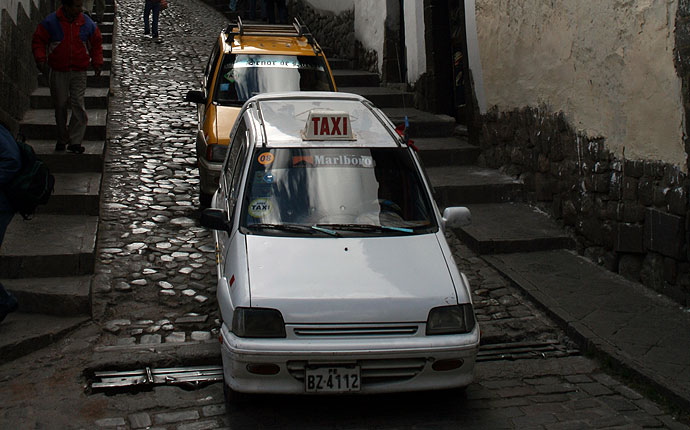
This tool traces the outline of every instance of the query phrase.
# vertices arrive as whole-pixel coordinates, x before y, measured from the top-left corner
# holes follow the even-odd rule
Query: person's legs
[[[18,305],[16,298],[10,293],[6,291],[0,282],[0,321],[1,323],[8,314],[16,309]],[[13,212],[4,212],[0,212],[0,247],[4,236],[5,232],[13,216]]]
[[[56,150],[64,150],[69,141],[69,136],[67,126],[67,122],[69,95],[69,72],[63,72],[57,71],[50,69],[49,78],[50,91],[55,111],[55,118],[57,130],[57,139]]]
[[[69,94],[71,110],[71,115],[69,127],[69,132],[70,144],[67,149],[73,152],[83,152],[82,143],[88,122],[88,118],[84,100],[87,78],[87,71],[74,71],[70,72],[69,90]]]
[[[148,1],[145,2],[144,11],[144,34],[146,35],[150,33],[150,25],[149,18],[152,8],[152,2]]]
[[[106,7],[105,0],[95,0],[94,11],[95,19],[97,23],[99,23],[103,22],[104,13]]]
[[[156,3],[153,3],[152,8],[153,15],[152,26],[152,37],[154,38],[158,38],[159,34],[158,29],[158,25],[160,9],[160,2]]]
[[[94,0],[83,0],[82,7],[83,12],[87,14],[92,17],[93,12]]]

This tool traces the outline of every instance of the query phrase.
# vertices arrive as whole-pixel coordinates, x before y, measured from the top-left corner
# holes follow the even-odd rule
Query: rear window
[[[325,63],[322,57],[313,56],[228,54],[224,56],[219,73],[214,94],[214,101],[220,104],[240,105],[253,96],[263,93],[270,92],[301,91],[333,91],[332,83]]]

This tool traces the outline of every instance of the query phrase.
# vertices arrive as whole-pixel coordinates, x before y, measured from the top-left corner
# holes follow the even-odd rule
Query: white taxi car
[[[217,297],[222,321],[221,336],[226,393],[375,393],[464,387],[471,383],[480,337],[466,277],[458,271],[444,236],[445,228],[469,224],[470,214],[466,208],[450,207],[440,214],[415,151],[401,139],[386,116],[365,99],[353,94],[320,92],[297,92],[258,95],[247,101],[231,134],[231,143],[211,207],[202,213],[202,224],[215,230],[218,268]]]

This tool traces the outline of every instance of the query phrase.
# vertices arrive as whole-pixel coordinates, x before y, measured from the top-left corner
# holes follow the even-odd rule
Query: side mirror
[[[198,104],[205,104],[206,102],[206,97],[205,97],[203,92],[194,90],[192,91],[188,91],[186,96],[184,101],[191,102]]]
[[[448,207],[443,211],[442,220],[445,228],[457,228],[467,226],[471,224],[471,213],[469,209],[465,207]]]
[[[227,221],[227,212],[223,210],[219,209],[211,208],[207,208],[202,212],[200,221],[202,226],[215,230],[219,230],[224,231],[229,233],[231,228]]]

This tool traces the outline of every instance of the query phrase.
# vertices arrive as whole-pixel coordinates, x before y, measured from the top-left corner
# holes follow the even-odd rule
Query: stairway
[[[350,69],[348,61],[336,59],[329,60],[339,91],[362,95],[379,107],[396,124],[402,124],[407,114],[410,125],[410,136],[417,147],[429,179],[434,189],[435,199],[441,209],[450,206],[466,206],[472,211],[472,224],[456,231],[466,244],[481,254],[487,254],[529,251],[539,251],[574,247],[574,242],[549,216],[525,203],[524,183],[496,170],[481,167],[476,164],[480,149],[469,144],[465,132],[456,133],[456,124],[453,118],[445,115],[437,115],[407,107],[413,105],[413,94],[393,88],[380,87],[377,74]]]
[[[96,77],[92,70],[87,72],[87,87],[85,99],[89,118],[84,144],[86,151],[82,154],[55,151],[56,129],[50,92],[44,77],[39,76],[39,85],[31,95],[31,109],[26,112],[21,122],[21,132],[40,158],[46,162],[56,179],[54,192],[47,205],[39,207],[33,219],[26,221],[16,214],[8,229],[0,251],[0,276],[5,287],[15,295],[19,302],[19,309],[7,317],[0,326],[0,364],[46,346],[91,318],[91,283],[95,265],[101,180],[103,169],[113,33],[114,1],[107,0],[103,23],[98,24],[103,36],[104,65],[100,76]]]

